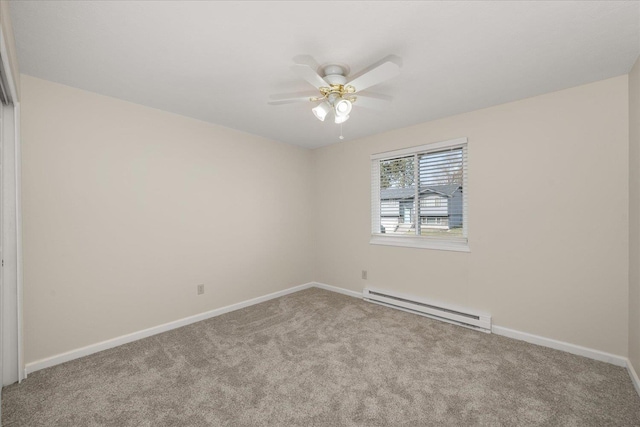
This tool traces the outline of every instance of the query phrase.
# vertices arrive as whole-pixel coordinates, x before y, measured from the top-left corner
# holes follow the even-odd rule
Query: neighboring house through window
[[[458,139],[372,155],[372,234],[371,243],[404,246],[463,251],[468,251],[467,228],[467,138]]]

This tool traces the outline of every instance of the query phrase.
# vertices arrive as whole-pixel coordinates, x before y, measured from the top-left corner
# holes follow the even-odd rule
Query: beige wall
[[[23,75],[22,130],[23,160],[25,359],[26,363],[195,314],[311,281],[311,231],[310,222],[311,152],[244,133]],[[196,285],[204,282],[206,295],[196,296]]]
[[[628,351],[628,186],[628,76],[620,77],[456,116],[358,140],[317,149],[314,153],[316,255],[316,281],[357,291],[369,285],[490,312],[496,325],[625,356]],[[460,137],[469,137],[469,234],[471,253],[464,253],[370,245],[370,154]],[[369,280],[360,279],[362,269],[368,270]]]
[[[358,291],[368,284],[490,312],[497,325],[625,356],[636,351],[628,345],[638,315],[630,302],[629,249],[639,242],[628,235],[629,215],[635,211],[628,198],[639,169],[629,171],[629,78],[625,76],[310,151],[205,123],[22,75],[25,362],[29,362],[313,280]],[[470,253],[450,252],[369,245],[370,154],[464,136],[469,138]],[[196,284],[206,283],[206,295],[197,297]],[[369,271],[369,281],[359,279],[363,268]]]
[[[629,358],[636,372],[640,372],[640,58],[635,64],[629,75],[629,179],[629,227],[630,231],[629,252]]]

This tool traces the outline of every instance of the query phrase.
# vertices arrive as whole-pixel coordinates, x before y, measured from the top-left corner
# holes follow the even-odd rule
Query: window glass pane
[[[414,184],[414,155],[400,158],[380,161],[380,186],[381,190],[390,189],[412,188]]]
[[[381,232],[388,234],[415,234],[415,223],[417,216],[414,200],[416,191],[415,180],[415,156],[408,156],[399,158],[380,161],[380,216]]]
[[[418,158],[419,169],[420,211],[421,224],[420,235],[436,238],[463,237],[463,200],[462,196],[463,174],[463,148],[458,148],[422,154]]]

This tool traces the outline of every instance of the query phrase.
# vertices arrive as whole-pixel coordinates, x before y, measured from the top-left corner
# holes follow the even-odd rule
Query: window
[[[467,138],[462,138],[454,140],[441,142],[395,151],[371,155],[372,187],[372,233],[370,243],[388,245],[462,251],[468,251],[467,228]]]

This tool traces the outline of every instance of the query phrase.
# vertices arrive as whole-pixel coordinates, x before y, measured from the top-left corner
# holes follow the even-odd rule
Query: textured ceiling
[[[296,58],[306,61],[308,54],[320,64],[335,62],[347,64],[355,74],[390,54],[402,57],[403,65],[400,76],[369,90],[396,98],[391,109],[385,113],[354,107],[350,120],[343,125],[345,141],[435,119],[628,73],[639,53],[640,6],[637,1],[445,2],[264,2],[112,1],[15,1],[10,4],[21,73],[191,117],[273,139],[310,148],[339,142],[340,125],[316,120],[310,111],[312,104],[267,105],[270,94],[314,90],[288,70]]]

